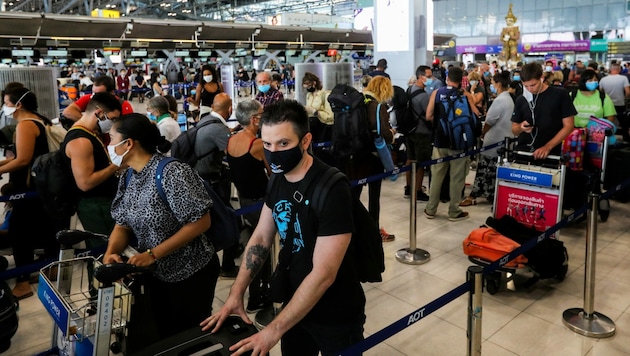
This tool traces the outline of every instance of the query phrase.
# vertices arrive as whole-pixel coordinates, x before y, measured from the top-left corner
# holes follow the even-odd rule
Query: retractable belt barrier
[[[505,142],[501,142],[475,150],[466,152],[456,155],[418,163],[418,166],[428,166],[433,164],[445,162],[456,159],[475,154],[497,147],[502,146]],[[42,267],[47,264],[37,263],[8,270],[0,274],[0,280],[12,278],[19,275],[38,271]],[[410,165],[397,169],[357,180],[351,181],[351,185],[354,186],[365,184],[369,182],[380,180],[389,176],[410,170]],[[34,198],[38,197],[37,192],[25,192],[4,196],[0,196],[0,202]],[[241,208],[235,211],[238,217],[261,209],[263,205],[263,201],[255,204]],[[318,143],[313,143],[314,147],[326,147],[331,146],[331,142],[322,142]],[[84,250],[80,256],[94,255],[98,255],[97,251]],[[52,260],[47,263],[49,263],[57,260]]]
[[[376,332],[362,341],[344,350],[340,355],[357,355],[371,348],[403,330],[434,312],[470,290],[471,284],[467,281],[425,305],[408,314],[386,327]],[[587,203],[539,235],[536,239],[532,239],[506,255],[484,267],[483,274],[487,275],[497,270],[516,257],[528,251],[569,223],[582,215],[588,210],[589,204]],[[504,145],[504,141],[485,147],[438,159],[418,163],[418,166],[428,166],[462,158]],[[0,280],[12,278],[22,274],[34,272],[46,265],[56,260],[38,262],[25,266],[8,270],[0,274]],[[410,166],[397,169],[350,182],[352,186],[363,184],[380,179],[409,170]],[[602,199],[608,198],[617,192],[630,186],[630,178],[601,195]],[[263,202],[237,209],[236,214],[241,215],[261,209]],[[105,251],[105,247],[92,250],[80,250],[75,256],[97,255]],[[24,194],[25,199],[28,193],[21,193],[5,197],[0,197],[0,201],[12,200],[11,197]],[[329,142],[313,144],[316,148],[329,146]],[[30,197],[37,196],[36,193]]]

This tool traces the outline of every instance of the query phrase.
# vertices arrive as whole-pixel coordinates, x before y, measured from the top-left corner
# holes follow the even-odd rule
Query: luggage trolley
[[[90,256],[55,262],[41,269],[38,295],[44,306],[59,328],[56,339],[56,343],[59,355],[77,356],[88,355],[109,355],[112,332],[118,339],[123,337],[125,325],[130,315],[131,293],[125,285],[118,283],[114,283],[99,289],[97,298],[92,297],[89,292],[90,281],[87,276],[87,263],[91,262],[97,264],[97,260]],[[71,271],[74,284],[72,290],[68,293],[60,289],[48,279],[47,272],[56,268]],[[112,351],[117,352],[117,343],[113,343]]]
[[[91,256],[73,258],[74,252],[71,246],[89,237],[99,237],[99,235],[80,231],[62,231],[57,237],[62,247],[59,260],[48,265],[40,270],[39,278],[38,297],[55,322],[52,344],[53,348],[44,354],[70,356],[109,355],[110,350],[115,353],[121,353],[132,302],[132,294],[128,285],[118,281],[123,277],[135,273],[144,272],[148,269],[126,264],[102,265],[99,260]],[[96,297],[89,292],[94,281],[89,278],[87,268],[89,264],[95,265],[94,276],[101,284]],[[49,277],[56,269],[57,281],[53,282]],[[133,255],[135,251],[129,247],[124,253],[128,256]]]
[[[511,216],[523,225],[541,232],[554,225],[561,220],[566,168],[560,156],[550,156],[543,160],[541,165],[533,165],[533,154],[528,152],[505,150],[504,157],[499,156],[497,168],[493,212],[494,218],[498,219],[505,215]],[[504,275],[508,283],[511,283],[518,267],[508,267],[504,266],[491,275],[485,276],[486,288],[491,295],[498,292]],[[492,262],[480,258],[469,256],[469,260],[476,264],[484,266]],[[563,274],[557,276],[561,281],[566,274],[566,269]],[[558,238],[560,232],[557,232],[549,238]]]

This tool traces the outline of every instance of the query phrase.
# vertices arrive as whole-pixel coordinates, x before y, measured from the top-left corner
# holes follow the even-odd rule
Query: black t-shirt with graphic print
[[[274,220],[280,236],[281,245],[286,246],[286,236],[294,236],[293,249],[290,264],[291,296],[295,292],[304,279],[312,271],[314,250],[317,239],[324,239],[328,236],[352,232],[354,228],[351,204],[352,200],[350,188],[345,182],[341,181],[334,185],[328,194],[320,215],[310,208],[310,198],[307,191],[296,193],[300,188],[312,191],[317,179],[329,168],[315,157],[314,162],[302,182],[289,183],[282,174],[276,177],[276,186],[266,198],[266,205],[272,210]],[[348,251],[344,259],[335,280],[319,301],[304,319],[306,321],[328,323],[348,322],[362,320],[364,314],[365,296],[353,266],[352,252]],[[291,227],[292,214],[297,214]],[[301,198],[302,204],[296,200]]]

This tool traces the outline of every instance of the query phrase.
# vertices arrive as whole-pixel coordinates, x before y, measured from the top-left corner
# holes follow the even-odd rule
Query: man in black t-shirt
[[[515,103],[514,114],[512,118],[512,133],[518,137],[517,149],[531,151],[535,159],[544,159],[549,155],[560,155],[561,151],[560,143],[574,130],[574,117],[577,113],[567,90],[560,87],[550,86],[544,82],[542,68],[538,63],[528,63],[522,67],[520,75],[524,90],[523,95],[517,98]]]
[[[280,341],[283,355],[316,355],[320,352],[325,355],[336,354],[363,339],[365,296],[352,263],[353,256],[348,249],[354,225],[351,204],[351,193],[349,185],[341,181],[331,187],[320,213],[309,209],[313,187],[328,167],[307,152],[313,136],[308,131],[308,116],[303,106],[292,99],[268,106],[262,116],[262,138],[266,159],[270,164],[275,180],[263,206],[259,222],[246,247],[243,262],[235,282],[222,309],[202,322],[203,329],[216,331],[230,314],[239,314],[246,322],[251,323],[244,310],[243,295],[247,287],[268,257],[278,231],[281,245],[279,264],[285,266],[286,277],[283,290],[287,293],[282,299],[284,307],[271,323],[258,333],[230,347],[231,351],[246,351],[256,349],[259,354],[267,354],[272,347]]]

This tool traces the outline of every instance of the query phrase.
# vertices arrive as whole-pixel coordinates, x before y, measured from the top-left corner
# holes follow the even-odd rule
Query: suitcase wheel
[[[561,270],[555,277],[556,280],[560,282],[562,282],[565,278],[568,271],[568,264],[564,264],[566,265],[563,265]]]
[[[492,295],[496,294],[499,291],[501,282],[501,273],[499,272],[495,272],[491,275],[488,275],[484,277],[487,292]]]

